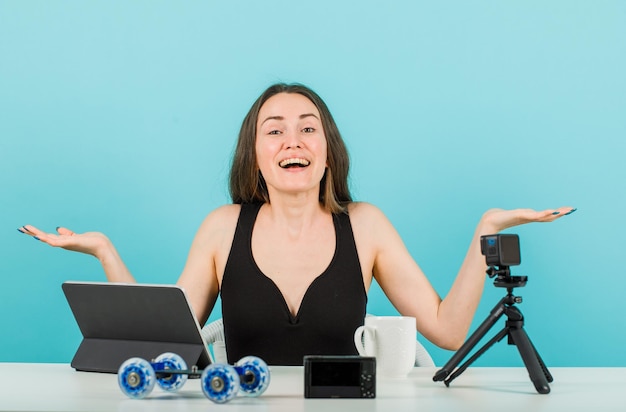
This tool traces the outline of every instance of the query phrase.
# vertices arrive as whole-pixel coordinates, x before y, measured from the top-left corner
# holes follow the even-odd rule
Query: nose
[[[299,135],[296,131],[290,130],[284,134],[285,138],[284,144],[286,149],[287,148],[301,148],[302,143]]]

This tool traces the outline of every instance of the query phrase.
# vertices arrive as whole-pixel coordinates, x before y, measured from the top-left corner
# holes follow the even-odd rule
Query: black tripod
[[[505,287],[508,293],[492,310],[487,318],[443,367],[433,377],[433,381],[443,381],[447,386],[479,357],[495,343],[500,341],[508,335],[508,344],[516,346],[527,369],[531,380],[539,393],[546,394],[550,392],[548,382],[552,382],[553,378],[530,339],[523,328],[524,320],[522,313],[514,304],[522,302],[522,297],[512,295],[514,287],[524,287],[527,281],[527,276],[510,276],[509,266],[501,266],[499,270],[491,266],[487,272],[490,277],[498,275],[494,283],[496,287]],[[503,315],[507,315],[506,326],[457,369],[453,372],[455,368],[484,336],[488,331],[499,319]]]

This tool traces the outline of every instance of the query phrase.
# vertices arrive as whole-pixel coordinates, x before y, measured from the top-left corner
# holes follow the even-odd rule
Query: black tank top
[[[248,355],[258,356],[271,365],[302,365],[304,355],[357,355],[353,337],[355,329],[363,324],[366,311],[367,298],[349,216],[345,214],[332,215],[337,239],[335,253],[327,269],[310,284],[302,300],[297,316],[292,315],[284,298],[275,283],[261,272],[253,258],[251,247],[252,233],[255,221],[262,204],[243,204],[223,277],[221,292],[223,322],[228,360],[231,364]]]

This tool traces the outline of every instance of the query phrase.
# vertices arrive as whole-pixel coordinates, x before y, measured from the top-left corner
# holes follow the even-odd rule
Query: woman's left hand
[[[551,222],[576,211],[576,208],[568,207],[561,207],[557,209],[547,209],[542,211],[538,211],[531,209],[516,209],[512,210],[494,209],[488,210],[483,216],[483,221],[496,229],[496,233],[511,227],[533,222]]]

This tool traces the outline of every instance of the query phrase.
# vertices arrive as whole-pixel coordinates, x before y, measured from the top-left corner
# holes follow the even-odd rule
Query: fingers
[[[66,228],[62,227],[57,227],[56,230],[59,235],[71,236],[75,234],[74,232]]]
[[[555,217],[553,218],[555,219],[572,214],[573,213],[577,210],[577,208],[569,207],[562,207],[552,211],[551,216]]]
[[[575,212],[576,210],[577,212],[577,208],[567,208],[565,209],[570,209],[566,211],[563,215],[564,216],[569,215]]]
[[[39,240],[39,236],[44,232],[42,232],[36,228],[30,225],[25,225],[17,229],[20,232],[29,236],[31,236],[36,239]]]
[[[558,219],[571,214],[577,210],[576,208],[568,207],[561,207],[557,209],[550,209],[539,212],[535,212],[535,216],[532,218],[530,218],[530,221],[545,222],[551,222]]]
[[[63,246],[65,242],[63,240],[65,237],[74,235],[74,232],[66,228],[57,227],[57,231],[58,235],[54,234],[49,234],[31,225],[25,225],[17,229],[18,231],[35,239],[56,247]]]

